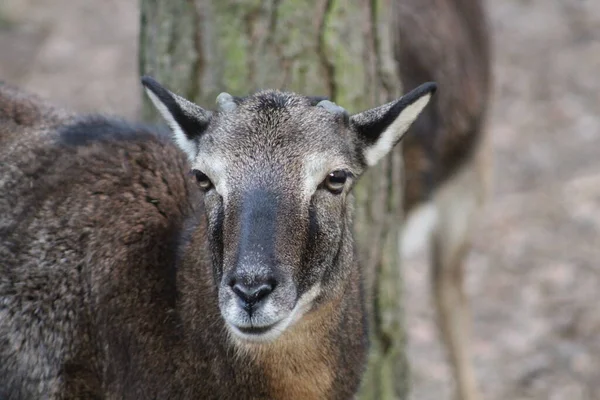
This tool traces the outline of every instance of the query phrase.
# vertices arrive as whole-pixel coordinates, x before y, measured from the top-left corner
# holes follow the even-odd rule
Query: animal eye
[[[192,172],[194,175],[200,187],[204,190],[208,190],[212,187],[212,183],[206,174],[198,170],[193,170]]]
[[[324,186],[331,192],[335,194],[341,193],[343,189],[348,176],[347,172],[342,170],[337,170],[330,173],[326,178],[324,182]]]

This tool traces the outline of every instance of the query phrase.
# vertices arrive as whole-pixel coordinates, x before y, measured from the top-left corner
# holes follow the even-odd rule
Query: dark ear
[[[206,110],[179,96],[169,91],[152,78],[148,76],[143,76],[142,83],[146,92],[153,103],[173,132],[177,144],[188,156],[190,160],[194,159],[197,151],[193,140],[204,131],[210,122],[211,112]]]
[[[350,119],[351,126],[357,131],[362,148],[362,152],[366,163],[370,166],[374,165],[396,145],[427,104],[438,87],[434,82],[422,84],[399,99],[381,106],[353,115]]]

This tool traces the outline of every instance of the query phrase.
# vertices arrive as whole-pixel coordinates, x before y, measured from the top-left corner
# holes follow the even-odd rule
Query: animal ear
[[[150,76],[143,76],[142,83],[146,92],[154,105],[165,120],[173,132],[177,144],[187,155],[190,160],[193,160],[197,154],[195,139],[204,132],[210,121],[211,117],[211,112],[200,107],[180,96],[176,95],[165,88]]]
[[[381,106],[353,115],[350,119],[350,124],[358,133],[361,150],[367,165],[373,166],[396,145],[430,100],[437,87],[435,83],[431,82],[422,84],[399,99]]]

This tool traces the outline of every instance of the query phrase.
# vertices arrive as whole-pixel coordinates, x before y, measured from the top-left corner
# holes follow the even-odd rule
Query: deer
[[[402,142],[402,151],[405,164],[405,181],[403,207],[405,214],[399,246],[404,257],[408,257],[425,245],[429,245],[430,278],[439,331],[446,348],[456,386],[456,399],[475,400],[480,398],[471,359],[469,303],[464,288],[464,263],[469,251],[472,235],[490,190],[492,155],[488,136],[485,131],[491,86],[491,55],[488,23],[482,0],[402,0],[394,3],[397,22],[394,34],[397,39],[394,49],[403,90],[409,91],[423,81],[435,80],[440,89],[431,103],[411,126]]]
[[[395,101],[352,115],[330,100],[268,89],[240,98],[221,92],[215,110],[205,109],[168,90],[150,76],[142,79],[143,87],[170,130],[100,115],[80,115],[60,109],[10,85],[0,84],[0,346],[0,399],[58,398],[349,399],[357,392],[366,363],[368,336],[363,275],[356,256],[352,228],[352,190],[362,173],[393,149],[436,92],[436,83],[426,82]]]

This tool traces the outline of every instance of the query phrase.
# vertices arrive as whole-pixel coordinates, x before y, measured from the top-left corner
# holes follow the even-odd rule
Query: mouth
[[[246,335],[262,335],[266,333],[272,329],[276,324],[271,325],[262,327],[236,327],[239,331]]]
[[[243,327],[229,324],[230,330],[234,333],[238,340],[249,342],[269,342],[275,340],[285,330],[285,326],[280,326],[283,321],[279,321],[275,323],[267,326],[247,326]]]

